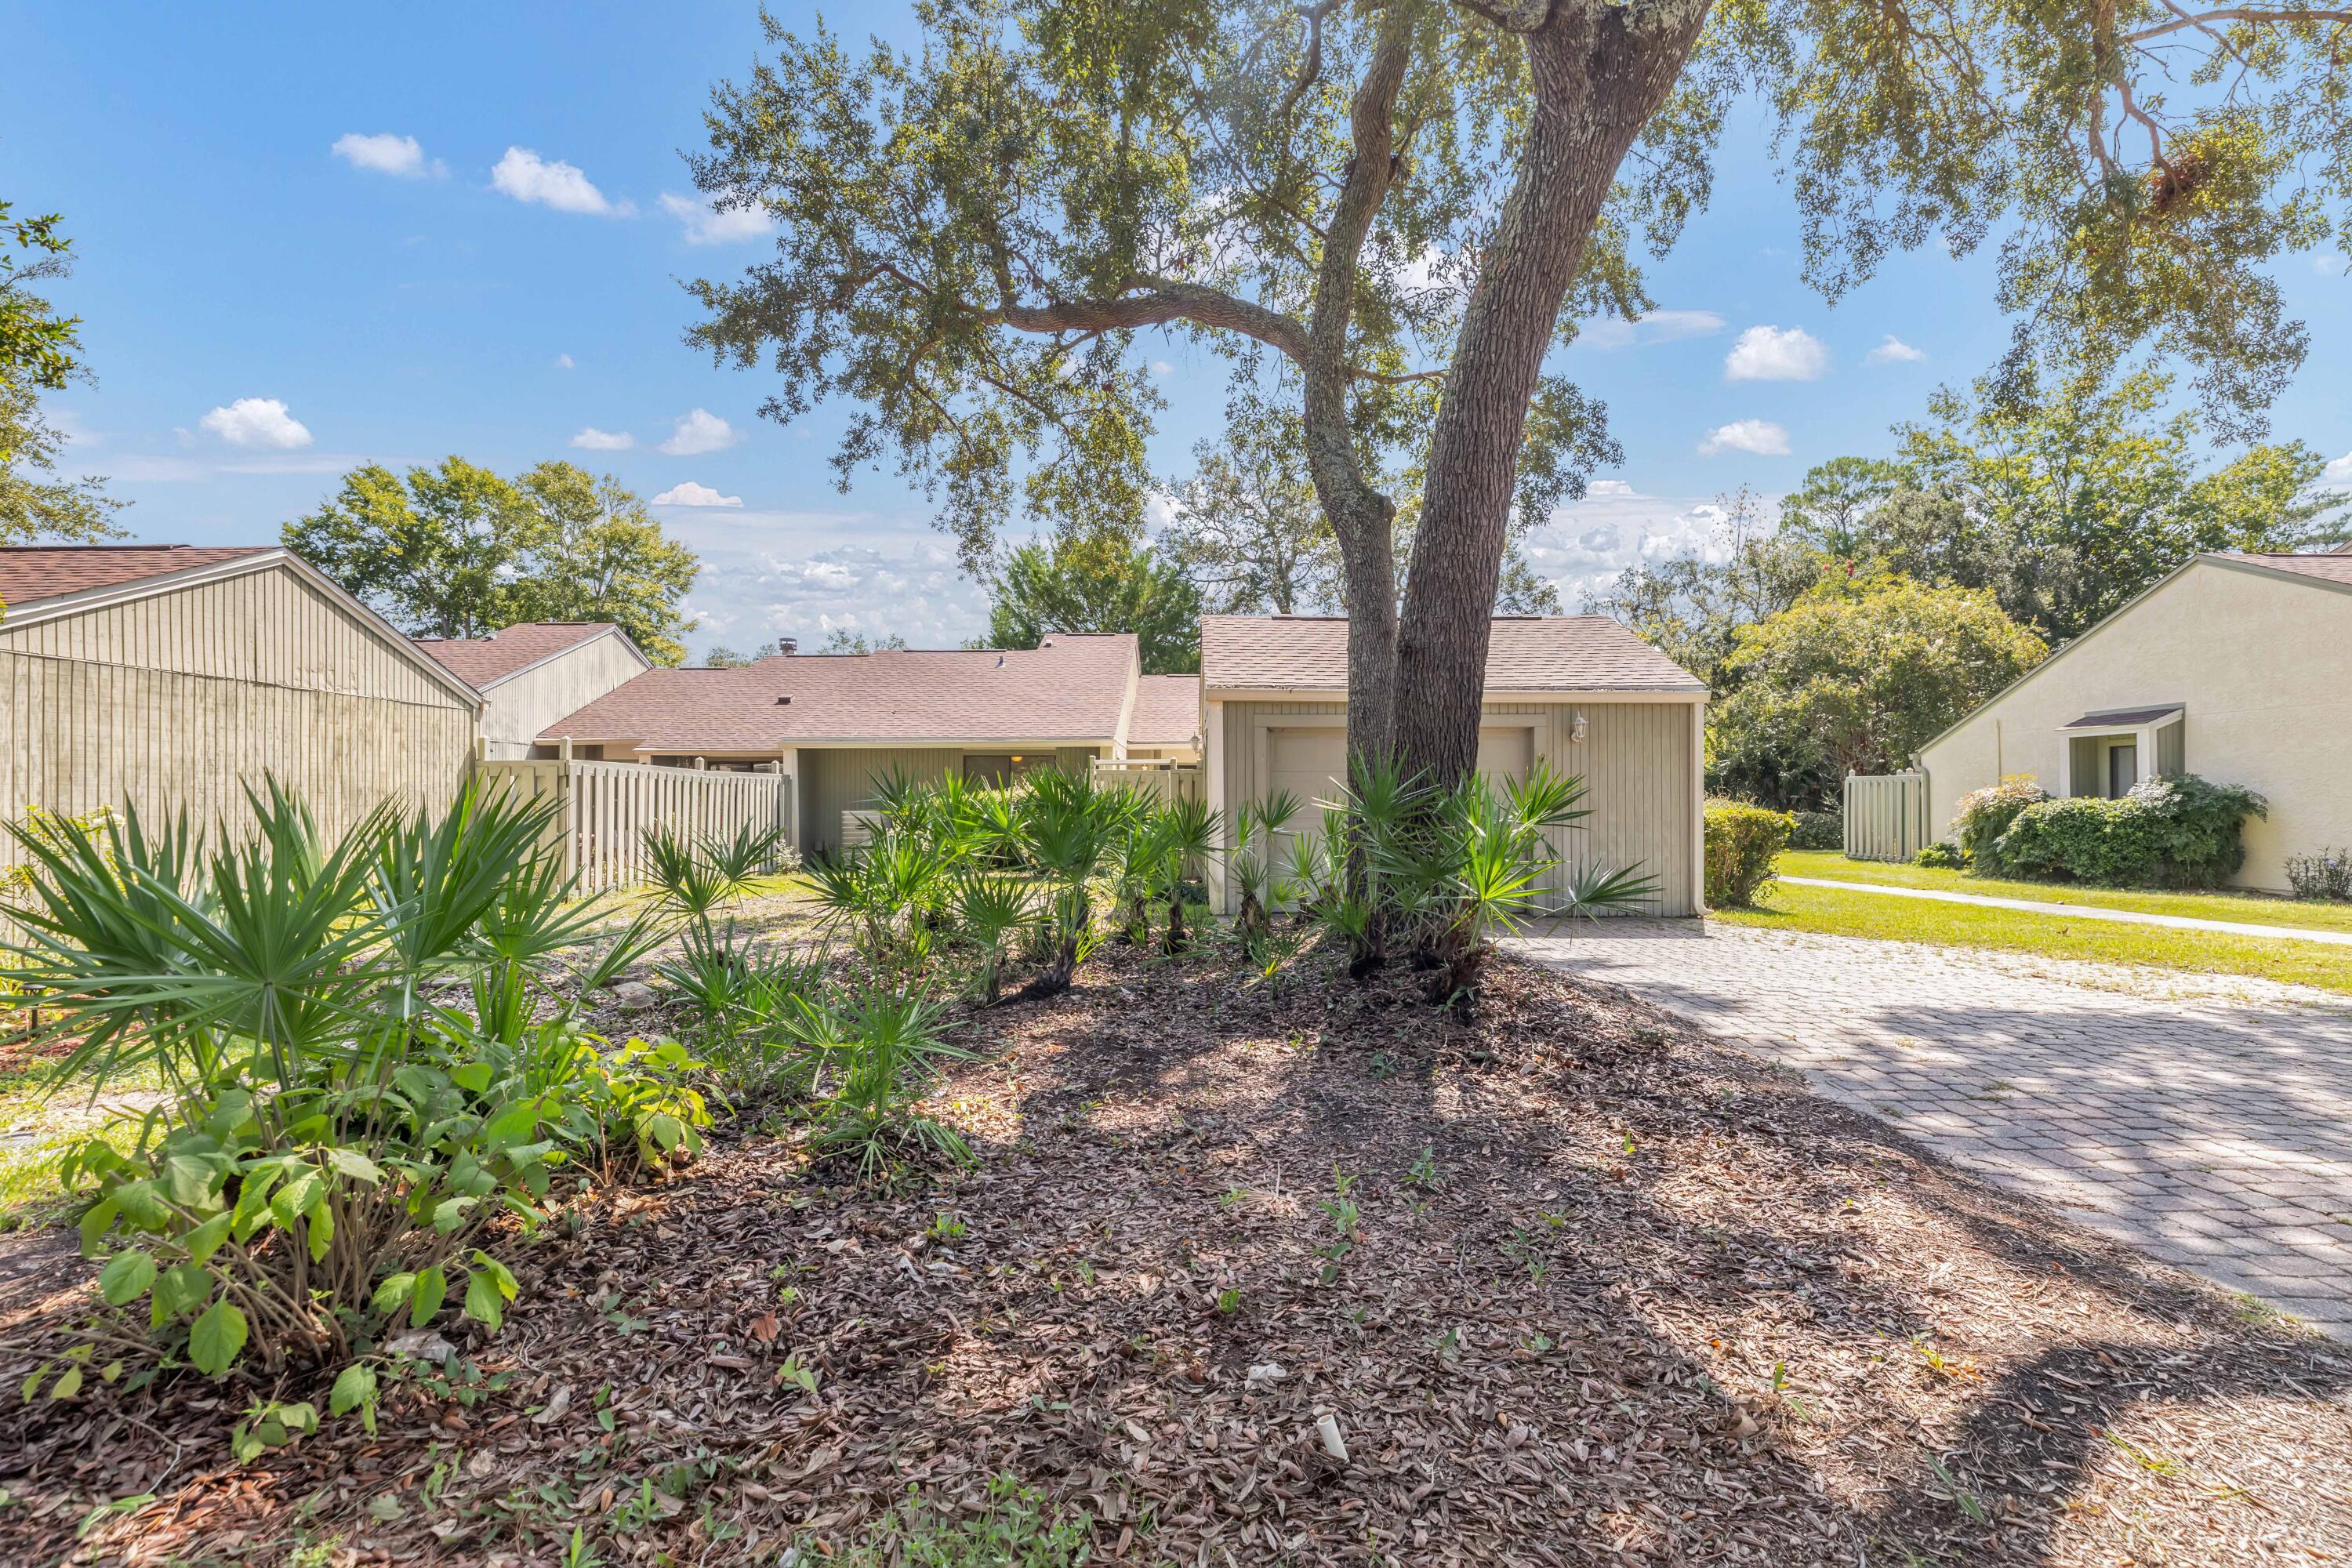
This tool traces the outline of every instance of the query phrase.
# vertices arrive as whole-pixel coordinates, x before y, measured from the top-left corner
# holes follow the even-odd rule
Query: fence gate
[[[1927,774],[1914,772],[1885,775],[1847,774],[1843,784],[1843,848],[1848,858],[1908,863],[1934,839],[1928,818],[1928,782]]]
[[[779,827],[793,837],[793,780],[778,771],[740,773],[604,762],[529,760],[476,762],[478,772],[531,798],[552,795],[560,805],[550,831],[564,847],[566,873],[578,876],[583,892],[599,892],[643,884],[651,877],[644,842],[649,829],[667,828],[681,837],[730,836],[741,826]]]

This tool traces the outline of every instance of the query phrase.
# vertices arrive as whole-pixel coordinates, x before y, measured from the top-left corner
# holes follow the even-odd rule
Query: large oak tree
[[[1732,103],[1752,93],[1778,118],[1812,280],[1832,299],[1862,282],[1891,249],[1937,240],[1959,251],[1999,238],[2002,303],[2019,318],[2018,366],[2053,341],[2100,363],[2145,348],[2192,363],[2208,402],[2249,429],[2305,347],[2264,264],[2346,231],[2352,131],[2346,98],[2347,9],[2129,0],[922,0],[917,51],[769,30],[774,56],[715,92],[697,182],[720,206],[760,205],[782,226],[775,255],[738,279],[694,285],[708,315],[690,336],[725,361],[773,366],[781,384],[765,412],[790,419],[826,396],[855,401],[839,469],[887,461],[944,497],[944,519],[975,567],[1015,510],[1066,527],[1135,526],[1148,483],[1143,446],[1159,403],[1133,338],[1163,328],[1281,374],[1294,393],[1308,469],[1338,543],[1350,616],[1350,742],[1450,778],[1473,763],[1488,625],[1513,515],[1546,513],[1610,447],[1599,409],[1544,364],[1581,320],[1647,308],[1633,255],[1664,251],[1706,195]],[[1418,475],[1418,521],[1401,595],[1391,546],[1400,501],[1379,476]]]

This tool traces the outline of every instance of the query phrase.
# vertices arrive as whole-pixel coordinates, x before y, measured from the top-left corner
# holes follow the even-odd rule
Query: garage
[[[1696,915],[1702,906],[1702,728],[1705,687],[1632,632],[1603,616],[1498,617],[1493,626],[1478,751],[1478,769],[1492,780],[1523,780],[1540,761],[1555,773],[1583,780],[1590,816],[1559,835],[1563,868],[1549,876],[1552,892],[1577,870],[1641,868],[1659,887],[1643,912],[1664,916]],[[1239,808],[1286,790],[1309,808],[1294,823],[1303,830],[1320,825],[1314,803],[1338,799],[1345,768],[1347,624],[1343,618],[1315,616],[1209,616],[1202,621],[1203,775],[1210,801],[1229,826]],[[1216,894],[1230,910],[1234,889]]]

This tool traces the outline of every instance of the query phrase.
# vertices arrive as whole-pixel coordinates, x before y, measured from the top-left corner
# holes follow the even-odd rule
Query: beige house
[[[1703,907],[1703,684],[1620,624],[1601,616],[1496,617],[1490,642],[1479,750],[1479,768],[1491,774],[1522,777],[1539,758],[1558,773],[1581,776],[1591,789],[1585,829],[1563,832],[1559,847],[1570,866],[1643,867],[1660,884],[1645,912],[1673,916],[1696,915]],[[1283,789],[1307,802],[1334,799],[1344,772],[1348,626],[1344,618],[1318,616],[1209,616],[1202,624],[1204,770],[1208,800],[1231,821],[1235,807]],[[1230,907],[1233,892],[1215,893]]]
[[[1928,778],[1929,822],[1941,832],[1962,795],[2011,775],[2030,775],[2055,795],[2121,796],[2144,776],[2185,773],[2254,789],[2269,801],[2269,817],[2246,824],[2247,861],[2235,881],[2250,888],[2285,890],[2287,856],[2352,842],[2352,552],[2320,554],[2206,554],[2196,557],[1923,748],[1918,763]]]
[[[1134,636],[1055,634],[1029,650],[895,650],[838,655],[781,654],[728,669],[651,669],[541,731],[539,754],[736,770],[777,766],[794,779],[796,846],[807,855],[835,850],[858,837],[857,815],[872,808],[880,780],[931,781],[951,773],[1000,783],[1040,766],[1083,766],[1098,758],[1126,758],[1136,735],[1150,735],[1151,752],[1180,751],[1198,734],[1181,720],[1187,683],[1197,713],[1197,679],[1141,677]],[[1137,729],[1139,694],[1146,694],[1142,729]]]
[[[538,736],[549,724],[587,705],[656,666],[617,626],[603,623],[522,623],[478,639],[416,638],[419,648],[479,693],[484,700],[479,732],[485,756],[491,761],[530,758]]]
[[[473,748],[478,698],[470,687],[305,563],[279,547],[98,546],[0,548],[0,809],[15,818],[33,807],[75,816],[131,801],[151,820],[184,806],[198,826],[245,820],[244,791],[273,773],[302,794],[331,835],[387,799],[417,805],[444,803],[463,779]],[[0,843],[0,864],[16,855],[13,843]]]

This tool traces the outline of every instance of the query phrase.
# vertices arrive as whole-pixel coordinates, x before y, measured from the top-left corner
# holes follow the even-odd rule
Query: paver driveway
[[[1532,932],[1514,945],[1577,975],[1616,984],[1801,1072],[1818,1090],[1886,1117],[1939,1153],[2072,1211],[2090,1226],[2352,1339],[2352,1007],[2310,1005],[2314,994],[2233,981],[2223,994],[2168,994],[2166,980],[2119,981],[2116,969],[2053,960],[2007,961],[1965,950],[1681,921],[1609,921]]]

